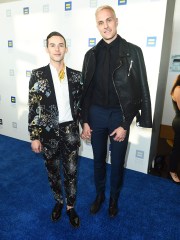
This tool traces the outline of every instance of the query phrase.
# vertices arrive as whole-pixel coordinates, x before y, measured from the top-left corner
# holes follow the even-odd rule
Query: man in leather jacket
[[[117,34],[118,20],[113,8],[109,6],[101,6],[95,12],[97,27],[102,37],[98,44],[85,54],[82,73],[83,87],[82,106],[83,130],[80,137],[83,139],[91,139],[94,158],[94,175],[96,191],[96,198],[90,209],[91,214],[95,214],[100,210],[101,206],[105,199],[106,164],[107,146],[108,137],[110,138],[111,156],[110,196],[108,212],[110,217],[115,217],[118,212],[118,200],[122,183],[125,157],[128,141],[130,126],[135,116],[140,127],[152,128],[151,106],[150,97],[143,54],[140,47],[128,42]]]

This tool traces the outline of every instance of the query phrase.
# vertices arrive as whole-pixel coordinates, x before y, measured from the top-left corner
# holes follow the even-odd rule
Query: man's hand
[[[40,141],[38,140],[33,140],[31,143],[32,152],[33,151],[36,153],[40,153],[42,150],[42,145]]]
[[[118,141],[119,142],[124,141],[124,140],[126,136],[127,131],[122,128],[123,127],[119,127],[115,129],[110,135],[110,136],[114,136],[114,141]]]
[[[91,131],[90,127],[88,123],[84,123],[83,126],[83,130],[81,134],[81,138],[85,140],[86,139],[90,139],[91,138],[91,134],[92,130]]]

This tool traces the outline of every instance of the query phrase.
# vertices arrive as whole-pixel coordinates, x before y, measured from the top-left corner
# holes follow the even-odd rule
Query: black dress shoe
[[[56,203],[53,209],[51,216],[52,221],[55,222],[59,220],[60,219],[63,206],[63,204],[61,203]]]
[[[109,216],[111,217],[115,217],[117,215],[118,211],[118,207],[117,200],[116,200],[112,198],[110,198],[109,207]]]
[[[78,228],[80,225],[80,221],[79,217],[76,212],[74,208],[70,208],[70,209],[66,211],[68,216],[69,216],[69,219],[71,224],[74,228]]]
[[[102,193],[97,195],[95,200],[92,205],[90,209],[90,213],[93,214],[95,214],[100,210],[101,206],[105,199],[105,195],[106,194]]]

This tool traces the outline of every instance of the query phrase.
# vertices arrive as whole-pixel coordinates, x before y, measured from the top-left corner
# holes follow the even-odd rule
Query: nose
[[[105,20],[104,24],[104,28],[107,28],[108,26],[108,24]]]
[[[58,51],[59,51],[60,47],[59,49],[59,46],[55,46],[55,50]]]

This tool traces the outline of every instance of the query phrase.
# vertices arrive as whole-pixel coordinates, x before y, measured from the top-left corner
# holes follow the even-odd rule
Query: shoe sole
[[[76,229],[80,227],[80,222],[78,226],[74,226],[70,221],[70,225],[75,229]]]
[[[61,219],[61,215],[59,218],[55,219],[52,218],[52,215],[51,218],[52,222],[56,223],[57,222]]]

